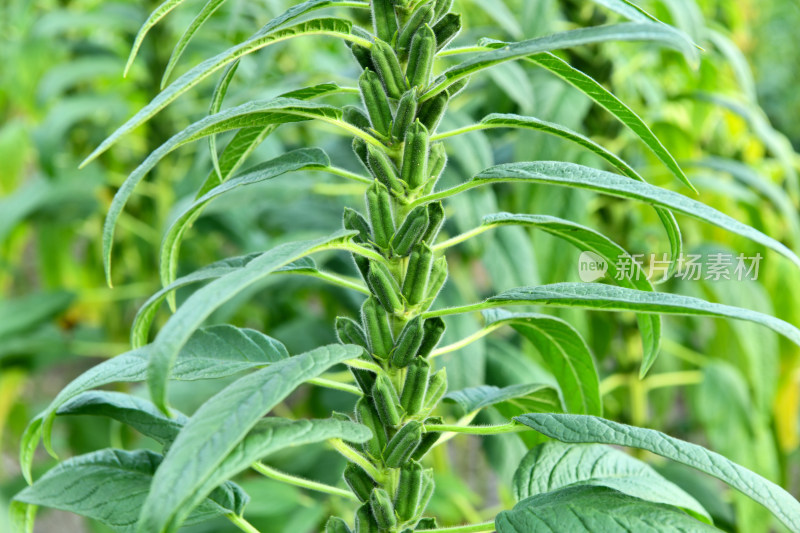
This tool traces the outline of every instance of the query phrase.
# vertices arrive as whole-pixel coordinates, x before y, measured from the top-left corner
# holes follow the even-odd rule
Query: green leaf
[[[170,76],[177,64],[186,47],[194,35],[199,29],[214,13],[226,0],[208,0],[199,13],[195,16],[174,47],[163,74],[160,88],[163,90]]]
[[[82,168],[118,141],[121,137],[148,120],[180,96],[209,76],[234,61],[261,48],[299,36],[310,35],[327,35],[341,38],[358,43],[369,48],[371,43],[350,33],[352,25],[348,20],[333,18],[319,18],[305,21],[297,25],[263,34],[259,32],[247,40],[197,65],[176,80],[98,146],[82,163]],[[302,4],[294,7],[299,8]]]
[[[65,310],[73,302],[74,294],[64,291],[44,293],[34,293],[18,298],[4,298],[0,303],[0,338],[7,338],[11,336],[39,326],[43,323],[50,320]]]
[[[640,200],[649,204],[666,208],[712,224],[758,243],[783,255],[800,268],[800,259],[794,253],[781,243],[757,230],[730,217],[702,203],[675,192],[644,183],[634,181],[619,175],[571,163],[542,161],[503,164],[484,170],[467,183],[428,197],[426,200],[449,196],[453,193],[490,183],[505,182],[522,182],[541,183],[585,189],[624,198]]]
[[[176,530],[192,508],[195,500],[204,495],[199,492],[229,455],[267,413],[302,383],[318,376],[336,364],[359,357],[364,349],[351,345],[329,345],[279,362],[235,381],[203,404],[188,421],[174,442],[155,476],[141,515],[138,531],[150,533]]]
[[[103,230],[103,252],[107,281],[111,284],[111,257],[114,233],[119,216],[135,188],[152,168],[165,156],[182,145],[212,134],[234,129],[280,124],[315,119],[341,124],[341,112],[337,107],[295,99],[279,97],[272,99],[249,102],[207,117],[191,125],[172,137],[149,155],[128,177],[116,193],[107,214]]]
[[[709,514],[696,500],[676,485],[665,479],[647,464],[617,449],[603,445],[573,445],[550,441],[539,445],[529,451],[520,463],[513,480],[514,495],[519,500],[576,485],[604,486],[643,500],[681,507],[710,522]]]
[[[494,50],[479,52],[472,58],[450,68],[432,82],[430,87],[420,99],[425,100],[437,94],[453,83],[478,71],[506,61],[524,58],[531,55],[578,46],[609,41],[654,41],[682,52],[689,58],[696,59],[697,50],[682,32],[663,24],[627,22],[618,24],[577,29],[558,33],[549,36],[512,43],[507,43]]]
[[[198,199],[183,211],[174,221],[167,230],[161,244],[160,272],[162,284],[165,288],[175,281],[178,263],[178,257],[181,241],[185,232],[201,213],[205,206],[217,197],[241,186],[253,184],[272,179],[287,173],[303,170],[324,168],[330,164],[330,160],[325,152],[317,148],[306,148],[291,151],[254,167],[244,174],[228,181],[216,187]]]
[[[30,505],[20,501],[11,501],[8,506],[9,524],[12,533],[34,533],[34,525],[37,508],[35,505]]]
[[[635,262],[623,248],[600,233],[587,227],[570,221],[543,215],[532,215],[500,213],[485,216],[482,221],[485,228],[510,224],[516,224],[535,227],[565,240],[584,252],[591,252],[604,260],[607,266],[607,275],[615,284],[629,288],[652,292],[654,289],[643,270],[637,265],[633,266]],[[661,318],[655,315],[637,317],[643,343],[645,367],[649,367],[658,355],[661,337]],[[629,258],[631,267],[629,270],[616,268],[621,258]],[[600,414],[600,412],[576,411],[569,411],[584,414]]]
[[[254,330],[236,328],[232,326],[225,325],[206,328],[196,331],[182,349],[172,370],[171,379],[185,380],[211,379],[229,376],[243,371],[273,363],[288,358],[288,353],[281,343]],[[26,479],[31,482],[31,467],[34,453],[41,437],[44,436],[44,443],[49,452],[55,456],[50,443],[50,433],[56,413],[61,406],[84,392],[111,383],[144,381],[147,376],[147,367],[151,346],[146,346],[109,359],[89,369],[64,387],[48,407],[30,422],[22,437],[20,463]]]
[[[590,416],[549,414],[520,415],[516,420],[551,438],[567,443],[602,443],[643,449],[702,471],[728,484],[766,507],[792,531],[800,532],[800,503],[781,487],[716,453],[694,444],[679,440],[654,430],[634,427]]]
[[[170,318],[158,334],[153,343],[148,368],[147,382],[153,402],[163,411],[167,412],[166,397],[167,382],[173,365],[179,353],[191,336],[217,308],[244,290],[267,277],[276,270],[294,261],[317,251],[335,246],[349,240],[356,233],[352,231],[340,231],[332,235],[313,240],[285,243],[263,254],[246,264],[243,268],[235,270],[217,279],[195,292]]]
[[[714,527],[696,520],[675,507],[641,500],[606,487],[585,486],[566,487],[554,492],[534,496],[520,502],[510,511],[504,511],[496,517],[497,533],[551,533],[555,531],[575,533],[634,533],[668,531],[676,531],[698,533],[720,531]]]
[[[15,496],[15,500],[35,505],[45,506],[71,512],[97,520],[121,532],[133,532],[143,503],[151,487],[153,476],[162,461],[162,456],[147,450],[129,451],[106,449],[69,459],[56,466],[34,483]],[[228,513],[241,514],[249,497],[235,484],[228,482],[204,496],[186,520],[187,524],[199,523]]]
[[[634,22],[660,22],[660,21],[632,2],[628,0],[592,0],[593,2],[602,6],[625,17]]]
[[[514,408],[521,408],[527,412],[559,412],[564,410],[557,391],[548,385],[535,383],[506,386],[502,388],[485,385],[449,392],[443,399],[457,404],[462,410],[465,415],[481,409],[503,403],[507,403]],[[528,407],[532,407],[531,411],[527,411]]]
[[[586,414],[602,414],[602,403],[600,394],[598,373],[591,352],[580,334],[568,323],[555,317],[533,313],[512,313],[502,310],[486,310],[484,316],[487,328],[495,328],[501,325],[511,325],[517,331],[536,346],[558,383],[567,412]]]
[[[123,76],[127,75],[149,30],[174,9],[180,5],[185,0],[166,0],[156,8],[148,17],[140,28],[136,36],[130,53],[124,69]]]

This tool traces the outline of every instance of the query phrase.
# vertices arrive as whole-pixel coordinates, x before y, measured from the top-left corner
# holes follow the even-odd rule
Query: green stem
[[[478,311],[496,306],[494,303],[488,302],[478,302],[478,303],[441,309],[426,312],[421,314],[423,319],[459,314],[464,314],[469,312]]]
[[[643,384],[646,390],[652,390],[658,388],[678,386],[695,385],[701,383],[704,377],[702,371],[677,371],[652,375],[643,380]]]
[[[361,467],[375,480],[380,483],[384,477],[375,467],[373,464],[362,455],[354,450],[340,439],[336,438],[328,440],[332,446],[342,455],[347,459]]]
[[[503,326],[503,324],[492,324],[491,326],[485,327],[469,336],[449,345],[436,349],[431,353],[430,358],[437,357],[460,349],[478,340]]]
[[[229,520],[241,530],[247,533],[260,533],[260,531],[251,524],[243,517],[237,515],[233,513],[230,513],[225,515]]]
[[[474,533],[491,532],[495,531],[495,525],[494,521],[490,521],[481,523],[459,526],[433,529],[428,531],[428,533]]]
[[[461,243],[471,238],[481,234],[493,228],[496,225],[483,225],[451,238],[438,244],[433,247],[433,251],[440,251]]]
[[[363,395],[362,391],[358,387],[348,384],[330,380],[323,378],[313,378],[308,381],[308,383],[322,387],[347,392],[359,396]]]
[[[506,424],[485,426],[466,426],[458,425],[436,424],[425,425],[423,429],[427,432],[446,432],[461,433],[479,435],[492,435],[497,434],[518,432],[530,430],[530,428],[515,421]]]
[[[291,475],[272,468],[260,462],[257,462],[250,466],[255,470],[266,477],[282,482],[303,488],[351,499],[358,499],[352,492],[325,484],[309,480],[296,476]]]
[[[318,169],[342,177],[349,180],[355,181],[369,185],[373,183],[374,180],[365,176],[337,167],[333,166],[329,166]]]

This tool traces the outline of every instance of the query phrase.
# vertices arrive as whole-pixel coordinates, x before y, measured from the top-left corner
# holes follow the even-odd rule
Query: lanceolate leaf
[[[131,452],[112,449],[106,449],[66,460],[49,471],[41,478],[15,496],[16,500],[36,505],[42,505],[71,512],[97,520],[121,532],[133,532],[143,503],[150,489],[154,474],[162,461],[161,455],[145,450]],[[202,499],[186,520],[186,524],[202,522],[221,515],[230,513],[241,515],[249,497],[234,483],[226,483]]]
[[[184,50],[196,32],[213,14],[226,0],[208,0],[201,10],[191,22],[174,47],[163,74],[161,81],[161,89],[164,88]]]
[[[654,17],[632,2],[627,0],[591,0],[595,3],[598,4],[627,18],[632,21],[639,22],[661,22]]]
[[[678,193],[644,183],[634,181],[619,175],[571,163],[542,161],[504,164],[496,166],[483,171],[465,184],[426,197],[425,201],[447,197],[458,192],[491,183],[504,182],[522,182],[541,183],[585,189],[619,197],[639,200],[649,204],[667,208],[712,224],[761,244],[787,257],[800,268],[800,259],[794,253],[781,243],[757,230],[730,217],[700,202],[691,199]]]
[[[505,403],[513,408],[534,407],[533,412],[560,412],[564,410],[557,391],[548,385],[537,383],[525,384],[513,385],[501,388],[494,386],[484,385],[450,392],[446,395],[445,399],[457,404],[465,414],[499,404]]]
[[[288,357],[285,347],[281,343],[254,330],[241,329],[225,325],[201,329],[194,334],[182,349],[172,370],[171,379],[186,380],[209,379],[224,377],[250,369],[270,364]],[[50,445],[50,430],[57,410],[67,402],[84,392],[111,383],[145,381],[147,374],[147,365],[151,347],[147,346],[115,357],[101,363],[83,373],[64,388],[44,411],[31,421],[22,438],[20,461],[23,473],[31,483],[30,470],[34,452],[42,435],[47,449],[54,454]]]
[[[205,402],[192,416],[177,437],[156,474],[141,515],[137,531],[150,533],[176,530],[190,511],[195,498],[224,460],[270,410],[302,383],[319,375],[334,365],[360,356],[364,349],[351,345],[329,345],[282,361],[239,379]]]
[[[166,0],[156,8],[148,17],[136,35],[132,48],[125,66],[123,75],[126,76],[131,67],[141,45],[150,29],[154,26],[170,12],[175,8],[181,4],[185,0]]]
[[[676,531],[697,533],[718,532],[716,528],[698,521],[675,507],[641,500],[608,488],[583,485],[564,488],[557,491],[534,496],[520,502],[511,510],[500,513],[496,519],[497,533],[550,533],[557,531],[580,533],[631,533],[665,531]]]
[[[619,24],[576,29],[544,37],[506,44],[494,50],[477,53],[475,57],[450,68],[432,82],[431,86],[421,99],[429,98],[443,90],[449,85],[478,71],[503,62],[523,58],[530,55],[578,46],[608,41],[655,41],[678,50],[690,57],[696,57],[697,51],[681,32],[663,24],[630,22]]]
[[[191,224],[201,213],[204,207],[215,198],[238,187],[257,183],[277,177],[287,173],[301,170],[323,168],[329,165],[330,161],[325,151],[315,148],[307,148],[292,151],[258,165],[239,177],[229,180],[213,189],[194,202],[181,213],[167,230],[162,241],[161,249],[160,270],[162,285],[166,287],[174,281],[177,269],[178,254],[182,237]]]
[[[591,416],[548,414],[521,415],[516,420],[551,438],[567,443],[600,443],[639,448],[693,467],[723,481],[766,507],[793,532],[800,532],[800,502],[779,486],[716,453],[697,445],[676,439],[654,430],[634,427]]]
[[[550,441],[537,446],[528,452],[521,462],[514,476],[513,487],[515,496],[519,500],[576,485],[604,486],[643,500],[682,507],[710,521],[707,511],[692,497],[670,481],[666,480],[647,464],[617,449],[603,445],[573,445]]]
[[[484,314],[487,329],[502,324],[510,325],[537,347],[559,385],[567,412],[585,414],[602,414],[602,403],[599,390],[599,379],[594,360],[584,340],[576,330],[566,322],[555,317],[533,313],[512,313],[502,310],[486,310]]]
[[[214,310],[244,290],[268,276],[276,270],[315,251],[349,240],[354,232],[348,231],[340,231],[330,236],[313,240],[286,243],[266,252],[240,269],[235,270],[213,281],[193,294],[172,316],[160,331],[152,345],[147,380],[153,402],[166,413],[166,388],[172,367],[178,354],[194,332]]]

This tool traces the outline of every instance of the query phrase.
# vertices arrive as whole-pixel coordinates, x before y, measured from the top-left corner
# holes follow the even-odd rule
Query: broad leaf
[[[529,406],[533,410],[525,412],[562,412],[563,408],[558,392],[548,385],[536,383],[513,385],[501,388],[494,386],[485,385],[449,392],[444,399],[458,405],[465,415],[487,407],[505,404],[514,409],[526,410]]]
[[[285,243],[263,254],[246,264],[243,268],[235,270],[215,280],[192,294],[160,330],[152,345],[148,369],[147,381],[153,402],[163,411],[167,412],[166,397],[167,383],[174,363],[179,353],[191,336],[216,309],[249,287],[266,278],[276,270],[316,251],[332,248],[349,240],[355,232],[349,231],[340,231],[330,236],[313,240]]]
[[[216,187],[195,201],[180,214],[169,227],[164,236],[161,247],[160,272],[162,285],[166,287],[175,281],[181,240],[185,232],[201,213],[204,207],[217,197],[239,187],[257,183],[278,177],[287,173],[301,170],[323,168],[331,164],[326,152],[316,148],[307,148],[292,151],[258,165],[239,177],[234,178]]]
[[[684,508],[710,521],[707,511],[692,497],[676,485],[665,479],[647,464],[617,449],[603,445],[572,445],[551,441],[537,446],[528,452],[521,462],[514,476],[513,487],[515,497],[519,500],[576,485],[604,486],[640,499]]]
[[[609,41],[654,41],[682,52],[688,57],[693,58],[697,57],[697,51],[681,32],[663,24],[629,22],[613,25],[584,28],[557,33],[549,36],[512,43],[506,43],[501,47],[494,50],[479,52],[472,58],[450,68],[432,82],[422,99],[429,98],[443,90],[449,85],[478,71],[506,61],[524,58],[531,55],[578,46]]]
[[[49,471],[41,478],[15,496],[15,500],[35,505],[45,506],[71,512],[97,520],[120,532],[133,532],[145,498],[150,490],[154,474],[162,461],[160,454],[145,450],[131,452],[120,450],[106,449],[66,460]],[[187,517],[186,524],[202,522],[229,513],[240,515],[249,497],[234,483],[226,483],[200,500],[199,505]]]
[[[679,440],[654,430],[634,427],[590,416],[547,414],[520,415],[516,420],[551,438],[568,443],[602,443],[643,449],[687,465],[718,478],[766,507],[792,531],[800,531],[800,503],[781,487],[716,453],[694,444]]]
[[[606,487],[576,486],[531,497],[518,503],[512,510],[500,513],[496,519],[497,533],[550,533],[554,532],[587,533],[654,533],[662,531],[676,531],[698,533],[720,531],[714,527],[696,520],[677,508],[632,497]]]
[[[198,490],[208,488],[206,485],[231,452],[240,444],[263,416],[305,381],[316,377],[336,364],[359,357],[364,349],[355,346],[329,345],[279,362],[235,381],[203,404],[192,416],[176,438],[154,478],[152,488],[143,507],[138,532],[175,531],[190,511],[196,498],[203,496]]]

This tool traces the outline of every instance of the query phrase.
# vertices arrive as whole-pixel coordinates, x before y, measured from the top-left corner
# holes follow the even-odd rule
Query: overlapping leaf
[[[510,409],[521,410],[532,409],[525,412],[560,412],[564,410],[557,391],[548,385],[536,383],[513,385],[501,388],[494,386],[484,385],[450,392],[446,395],[445,399],[458,405],[465,414],[492,406],[501,407],[497,404],[506,404]]]

